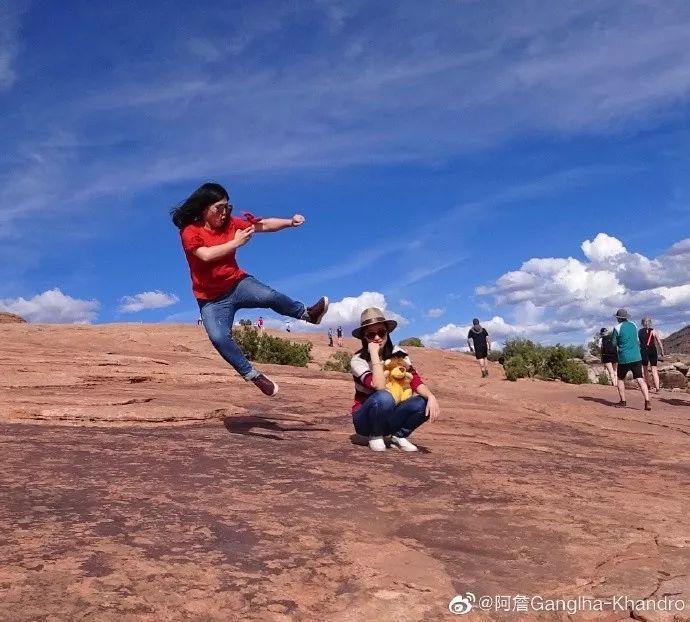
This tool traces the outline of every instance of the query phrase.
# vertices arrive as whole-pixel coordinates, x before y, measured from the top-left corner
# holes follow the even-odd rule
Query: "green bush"
[[[588,375],[585,366],[574,358],[584,357],[584,348],[580,346],[563,346],[559,344],[552,346],[543,346],[526,339],[518,339],[507,340],[503,353],[505,370],[507,379],[513,381],[523,377],[549,379],[559,379],[568,383],[579,384],[588,383]]]
[[[251,327],[253,324],[251,320],[249,319],[242,319],[238,321],[240,325],[243,326]]]
[[[610,382],[609,374],[605,371],[603,371],[598,374],[597,379],[598,384],[610,386],[611,384],[611,380]]]
[[[412,337],[401,340],[398,345],[405,346],[424,347],[424,346],[421,340],[417,337]]]
[[[322,370],[327,371],[350,372],[350,364],[351,356],[348,352],[340,350],[334,353],[328,361],[323,365]]]
[[[600,359],[602,353],[598,338],[593,339],[595,340],[588,342],[587,347],[590,354]]]
[[[310,352],[312,348],[312,343],[300,344],[264,333],[260,333],[249,326],[244,325],[240,328],[233,330],[233,338],[247,358],[258,363],[263,363],[306,367],[311,359]]]
[[[497,362],[502,363],[505,359],[505,355],[503,350],[497,349],[492,349],[488,354],[487,359],[492,362]]]

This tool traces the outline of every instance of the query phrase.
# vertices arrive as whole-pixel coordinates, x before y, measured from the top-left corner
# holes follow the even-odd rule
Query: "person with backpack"
[[[613,343],[613,335],[610,329],[603,327],[600,329],[599,342],[601,353],[601,360],[608,374],[612,387],[617,385],[616,371],[618,362],[618,355],[616,346]]]
[[[643,367],[645,371],[647,383],[649,384],[649,374],[651,374],[654,385],[653,391],[657,394],[660,389],[660,381],[658,371],[658,365],[659,353],[664,357],[664,351],[663,344],[656,331],[652,326],[652,318],[646,317],[642,319],[643,328],[639,330],[638,335]]]
[[[636,325],[628,319],[628,311],[619,308],[615,316],[618,322],[613,331],[612,342],[617,347],[618,360],[617,375],[618,381],[617,385],[620,397],[617,407],[626,408],[625,381],[627,374],[631,371],[644,397],[645,403],[644,410],[651,411],[651,404],[647,385],[643,376],[642,359],[639,344],[638,331]]]

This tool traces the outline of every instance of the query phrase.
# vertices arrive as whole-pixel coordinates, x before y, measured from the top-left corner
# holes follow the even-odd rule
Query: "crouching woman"
[[[437,400],[414,369],[405,351],[394,347],[390,335],[397,325],[396,320],[386,319],[379,308],[369,308],[362,311],[360,325],[351,334],[362,341],[362,348],[355,353],[350,363],[355,385],[355,398],[352,412],[354,428],[358,435],[368,437],[370,449],[374,451],[386,451],[384,436],[390,436],[391,444],[405,451],[414,452],[418,448],[408,439],[412,432],[428,420],[434,421],[439,417],[440,411]],[[384,361],[392,356],[394,352],[404,357],[412,375],[411,385],[413,396],[397,405],[391,393],[386,390],[386,379],[384,375]]]

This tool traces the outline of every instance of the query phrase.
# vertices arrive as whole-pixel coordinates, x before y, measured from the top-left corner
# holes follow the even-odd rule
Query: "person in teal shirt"
[[[626,407],[625,385],[624,381],[628,373],[632,372],[634,378],[637,382],[644,396],[645,402],[645,410],[651,410],[651,406],[648,388],[643,376],[642,359],[640,350],[637,326],[628,320],[628,312],[624,309],[619,309],[615,316],[619,324],[614,328],[612,342],[618,352],[617,385],[621,401],[616,405],[622,408]]]

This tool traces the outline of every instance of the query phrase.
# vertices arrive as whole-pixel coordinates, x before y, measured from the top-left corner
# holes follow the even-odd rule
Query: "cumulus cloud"
[[[46,323],[90,323],[96,319],[100,304],[97,300],[82,300],[63,294],[60,289],[54,288],[28,299],[22,297],[14,299],[0,299],[0,310],[18,314],[29,322]]]
[[[651,315],[671,329],[690,322],[690,238],[679,241],[658,257],[650,258],[638,253],[628,251],[621,240],[600,232],[593,240],[585,240],[581,246],[586,260],[574,258],[533,258],[523,263],[519,269],[505,273],[493,283],[476,288],[477,295],[492,297],[495,304],[511,310],[518,323],[507,326],[524,335],[557,334],[565,329],[572,331],[589,331],[593,326],[610,324],[613,311],[619,307],[627,307],[634,318]],[[441,341],[454,330],[445,327],[445,332],[436,334]]]
[[[444,314],[446,310],[443,308],[430,308],[425,313],[426,317],[431,318],[437,318]]]
[[[347,297],[337,301],[331,301],[328,311],[319,325],[313,325],[306,322],[290,319],[293,332],[317,332],[324,331],[330,328],[335,328],[340,325],[346,334],[359,325],[361,312],[367,307],[376,307],[381,309],[387,319],[395,319],[401,327],[409,324],[408,319],[390,309],[389,304],[383,293],[365,291],[357,296]],[[284,328],[287,318],[278,318],[264,316],[266,327],[280,329]],[[260,313],[256,310],[256,314],[252,319],[256,319]]]
[[[413,302],[407,299],[403,298],[402,298],[398,300],[398,304],[405,307],[414,308],[415,306]]]
[[[172,305],[178,302],[179,298],[173,294],[168,294],[157,290],[138,293],[132,296],[125,296],[121,298],[118,310],[125,313],[133,313],[147,310],[164,308]]]

